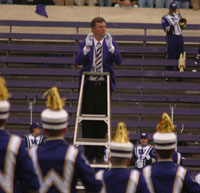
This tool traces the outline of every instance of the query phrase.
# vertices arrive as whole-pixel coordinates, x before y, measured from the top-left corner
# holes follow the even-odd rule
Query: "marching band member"
[[[1,76],[0,79],[0,193],[15,193],[20,192],[33,193],[37,193],[39,189],[39,182],[37,176],[34,171],[33,164],[30,158],[22,140],[19,136],[11,135],[5,131],[6,124],[9,116],[10,104],[8,100],[9,96],[5,81]]]
[[[193,180],[192,179],[189,174],[189,171],[183,167],[174,163],[172,160],[172,155],[176,149],[177,141],[177,137],[174,132],[174,126],[171,121],[167,113],[163,113],[162,117],[159,124],[157,126],[157,132],[153,136],[154,145],[158,161],[154,164],[152,166],[148,166],[143,169],[143,174],[148,187],[151,193],[159,193],[163,192],[168,193],[177,193],[175,192],[181,193],[185,192],[190,193],[200,193],[200,185]]]
[[[41,128],[39,123],[34,123],[30,125],[29,130],[30,130],[30,134],[26,135],[23,138],[24,143],[25,141],[26,147],[26,148],[30,149],[31,148],[35,146],[35,145],[39,145],[44,143],[44,136],[40,134],[41,132]]]
[[[146,165],[150,165],[155,162],[156,157],[155,153],[155,149],[149,144],[148,143],[148,135],[145,133],[141,133],[140,138],[140,144],[137,146],[135,146],[133,156],[133,162],[135,162],[135,168],[139,169],[140,170],[146,166]]]
[[[35,170],[39,178],[41,186],[40,193],[75,193],[76,191],[75,187],[77,183],[78,178],[82,179],[83,184],[88,192],[98,192],[101,188],[101,182],[95,179],[95,175],[93,171],[85,157],[73,146],[68,144],[64,141],[64,137],[66,133],[68,121],[68,115],[67,111],[63,109],[64,105],[64,100],[60,98],[60,96],[57,87],[53,87],[47,91],[44,96],[48,95],[46,104],[48,108],[41,112],[41,116],[42,124],[46,138],[45,144],[38,146],[33,147],[30,151],[31,156],[33,160]]]
[[[110,160],[112,165],[111,169],[107,171],[101,170],[96,174],[96,178],[102,180],[103,185],[102,188],[101,192],[112,193],[123,193],[127,192],[144,193],[149,193],[149,191],[143,177],[142,173],[141,173],[137,170],[132,170],[128,168],[127,168],[129,163],[132,156],[133,148],[133,144],[129,141],[128,132],[125,123],[121,122],[119,122],[117,127],[112,139],[112,141],[110,147],[111,151],[110,156]]]
[[[165,32],[166,32],[167,46],[167,59],[179,59],[181,52],[183,55],[184,51],[184,42],[182,34],[182,29],[186,27],[184,26],[187,24],[180,25],[180,20],[182,19],[181,15],[176,13],[177,8],[177,4],[173,2],[172,2],[169,7],[169,13],[166,15],[162,17],[162,26]],[[167,70],[173,70],[173,67],[171,66],[167,66]]]

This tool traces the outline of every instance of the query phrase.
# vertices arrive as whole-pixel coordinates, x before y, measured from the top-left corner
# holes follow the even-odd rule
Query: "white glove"
[[[112,38],[110,34],[106,32],[105,37],[105,41],[108,48],[108,49],[112,48],[113,44],[112,46]]]
[[[143,154],[141,158],[143,159],[141,160],[147,159],[145,160],[150,160],[150,156],[149,155],[145,155]]]
[[[150,156],[148,154],[146,157],[147,160],[150,160]]]
[[[86,44],[86,46],[92,46],[94,37],[93,34],[94,33],[89,33],[86,38],[85,40]]]

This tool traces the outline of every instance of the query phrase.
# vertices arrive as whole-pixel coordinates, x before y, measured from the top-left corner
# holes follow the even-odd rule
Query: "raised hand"
[[[106,31],[105,37],[105,41],[108,48],[109,50],[112,46],[112,39],[111,35],[107,32]]]
[[[89,33],[86,38],[85,40],[86,44],[86,46],[92,46],[94,37],[93,34],[94,33]]]

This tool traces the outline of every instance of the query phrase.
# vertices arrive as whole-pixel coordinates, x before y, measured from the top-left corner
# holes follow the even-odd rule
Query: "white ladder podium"
[[[111,117],[110,98],[110,76],[109,72],[83,72],[82,75],[80,91],[79,96],[77,111],[76,119],[75,123],[75,127],[73,143],[74,146],[84,145],[105,146],[108,150],[110,152],[111,132]],[[90,75],[97,76],[106,76],[107,84],[107,115],[101,114],[81,114],[82,107],[83,93],[85,77]],[[104,121],[107,125],[107,136],[104,140],[104,138],[97,139],[99,138],[80,138],[78,134],[79,126],[79,125],[83,120],[102,121]],[[94,163],[90,164],[91,167],[100,168],[109,168],[111,167],[111,163],[107,162],[105,163]]]

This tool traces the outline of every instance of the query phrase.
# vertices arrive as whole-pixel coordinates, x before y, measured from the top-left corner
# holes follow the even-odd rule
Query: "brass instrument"
[[[181,19],[179,20],[179,24],[181,28],[181,29],[185,29],[187,24],[187,20],[184,18],[182,16],[178,8],[178,14],[180,15]]]
[[[181,18],[179,22],[179,24],[181,28],[181,29],[185,29],[187,24],[187,20],[185,18]]]

